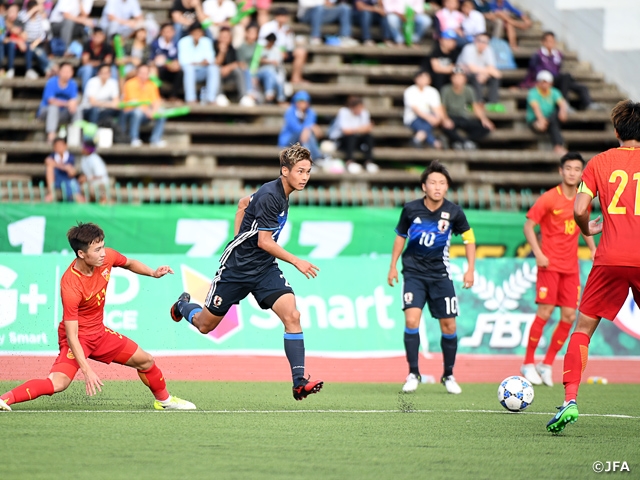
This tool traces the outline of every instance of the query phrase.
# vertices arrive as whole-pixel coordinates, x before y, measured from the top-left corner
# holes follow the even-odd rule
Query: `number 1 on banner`
[[[21,246],[21,253],[27,255],[35,255],[43,253],[45,238],[46,217],[42,216],[31,216],[7,225],[7,232],[10,245],[14,247]]]

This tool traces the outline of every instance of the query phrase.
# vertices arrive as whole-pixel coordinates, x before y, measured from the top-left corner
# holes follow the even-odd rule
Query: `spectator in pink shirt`
[[[436,18],[438,22],[438,32],[450,31],[454,31],[457,36],[456,40],[460,43],[466,43],[462,27],[465,17],[459,9],[459,0],[444,0],[443,7],[436,14]]]

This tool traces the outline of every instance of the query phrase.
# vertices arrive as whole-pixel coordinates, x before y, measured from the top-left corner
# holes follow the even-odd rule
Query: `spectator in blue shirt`
[[[181,39],[178,43],[178,59],[183,72],[183,82],[185,94],[185,102],[190,103],[195,103],[197,98],[196,93],[196,82],[201,81],[206,81],[205,93],[206,97],[202,100],[207,103],[215,104],[220,87],[221,76],[219,67],[215,61],[215,53],[212,40],[205,36],[201,25],[196,21],[188,29],[189,34]]]
[[[47,191],[45,198],[45,202],[51,202],[56,200],[56,190],[61,189],[64,200],[70,201],[74,200],[80,203],[84,203],[85,199],[80,192],[79,184],[76,178],[77,173],[74,156],[68,151],[66,141],[61,138],[56,138],[53,142],[53,153],[48,156],[45,160]]]
[[[319,149],[318,142],[318,138],[323,134],[317,123],[317,114],[310,106],[310,96],[307,91],[301,90],[296,93],[293,97],[291,106],[286,110],[284,117],[284,123],[278,138],[278,146],[283,147],[288,147],[299,142],[311,152],[312,160],[319,160],[322,156]]]
[[[58,75],[51,78],[46,82],[41,103],[39,107],[38,114],[38,119],[44,119],[46,124],[47,141],[52,142],[57,134],[58,128],[60,123],[68,123],[77,119],[78,113],[78,86],[73,78],[74,72],[71,64],[65,62],[60,65]]]
[[[532,22],[528,16],[515,7],[507,0],[493,0],[488,3],[489,12],[485,13],[485,17],[489,20],[493,21],[495,26],[494,28],[493,37],[502,37],[502,29],[506,30],[508,40],[510,47],[513,51],[517,50],[518,46],[517,42],[516,29],[525,30],[531,28]]]
[[[171,84],[171,90],[169,94],[170,100],[176,100],[181,96],[181,92],[183,88],[183,75],[178,58],[178,50],[176,41],[174,40],[175,34],[175,30],[172,23],[166,23],[161,26],[159,37],[151,44],[150,58],[158,70],[158,75],[161,81]]]

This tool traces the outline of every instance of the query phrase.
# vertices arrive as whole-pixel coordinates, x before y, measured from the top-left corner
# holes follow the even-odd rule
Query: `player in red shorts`
[[[585,235],[602,234],[593,265],[586,284],[582,299],[579,318],[564,359],[563,380],[565,391],[565,401],[560,410],[547,424],[547,430],[554,433],[562,431],[567,424],[575,422],[579,414],[576,402],[581,376],[587,362],[590,339],[602,318],[613,320],[623,305],[631,288],[636,303],[640,305],[640,249],[637,242],[640,237],[640,104],[627,100],[617,104],[612,111],[611,116],[616,135],[622,145],[618,148],[611,149],[594,157],[585,168],[574,206],[574,216],[577,224]],[[589,221],[589,207],[595,196],[599,197],[604,222]]]
[[[565,342],[575,318],[580,294],[580,282],[578,256],[578,231],[573,215],[573,206],[585,162],[578,152],[569,152],[561,158],[559,171],[562,178],[562,183],[542,195],[529,210],[524,227],[524,234],[530,245],[535,256],[538,269],[536,291],[537,314],[530,330],[526,353],[521,372],[532,384],[553,386],[552,373],[552,365],[556,355]],[[553,334],[543,362],[534,365],[534,354],[545,326],[556,306],[561,308],[561,318]],[[584,237],[592,253],[592,259],[595,252],[595,243],[591,237]],[[538,242],[534,227],[540,225],[542,245]]]
[[[106,364],[113,362],[135,368],[144,384],[148,386],[156,399],[153,407],[158,410],[173,409],[191,410],[197,408],[191,403],[170,395],[167,390],[163,374],[155,364],[153,357],[128,338],[106,327],[103,322],[105,297],[112,267],[122,267],[137,274],[159,278],[174,271],[166,265],[154,270],[136,260],[128,259],[116,251],[104,247],[104,232],[96,225],[91,223],[79,224],[70,229],[67,235],[71,247],[76,254],[76,258],[61,277],[61,293],[63,309],[63,319],[58,330],[60,352],[52,367],[47,379],[31,380],[0,396],[0,410],[11,410],[10,405],[35,399],[43,395],[50,395],[66,390],[79,369],[84,373],[86,392],[91,397],[101,390],[102,382],[87,362],[87,357]]]

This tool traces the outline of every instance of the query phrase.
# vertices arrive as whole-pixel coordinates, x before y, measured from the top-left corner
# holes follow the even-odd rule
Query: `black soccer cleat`
[[[308,395],[318,393],[322,389],[323,385],[323,381],[320,380],[316,381],[311,381],[308,379],[303,378],[300,382],[298,386],[293,386],[293,396],[295,400],[299,401],[305,399]]]
[[[170,312],[171,317],[174,322],[180,322],[184,316],[180,312],[178,308],[178,302],[184,302],[188,303],[190,300],[190,294],[184,291],[179,297],[177,302],[172,305]]]

